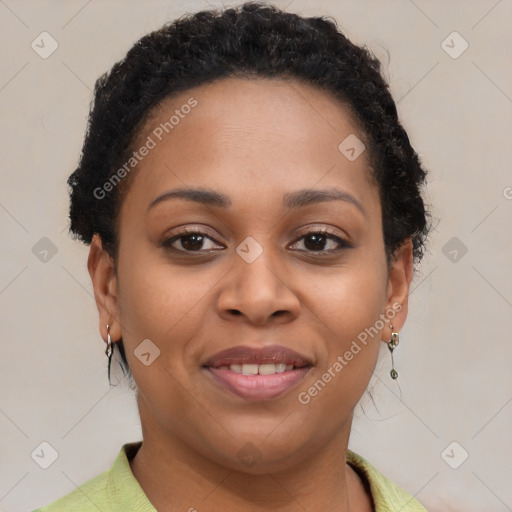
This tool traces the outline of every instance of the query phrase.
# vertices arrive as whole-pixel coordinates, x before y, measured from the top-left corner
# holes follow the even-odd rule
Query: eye
[[[304,240],[304,245],[307,249],[298,249],[305,252],[311,252],[330,253],[352,247],[350,244],[343,239],[329,232],[325,229],[318,230],[306,232],[300,238],[295,241],[293,245],[296,245],[299,241]],[[329,241],[334,247],[327,250],[324,250]]]
[[[162,242],[162,247],[179,252],[187,253],[194,252],[198,253],[214,251],[216,243],[214,239],[202,231],[194,229],[187,229],[167,239]],[[302,239],[306,248],[298,250],[304,252],[323,253],[330,253],[352,247],[348,242],[325,229],[316,229],[302,234],[292,245],[297,245]],[[213,247],[203,247],[207,241],[213,242]],[[326,246],[330,243],[332,247],[325,251]],[[217,247],[224,248],[219,243]]]
[[[212,250],[216,250],[210,247],[204,248],[203,244],[208,240],[211,242],[215,242],[212,238],[205,233],[198,230],[187,229],[163,241],[161,245],[166,248],[180,252],[200,252]],[[175,245],[183,247],[179,248]]]

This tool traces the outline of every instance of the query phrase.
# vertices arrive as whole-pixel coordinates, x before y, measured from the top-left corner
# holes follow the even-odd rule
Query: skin
[[[372,180],[365,153],[351,162],[337,148],[350,133],[365,139],[347,110],[338,100],[313,86],[282,80],[230,78],[192,89],[162,103],[139,134],[138,143],[143,143],[151,131],[193,96],[199,104],[140,162],[120,211],[120,241],[117,273],[97,234],[91,244],[88,265],[98,306],[100,331],[106,341],[106,324],[110,323],[113,342],[123,337],[128,361],[138,388],[137,398],[144,443],[131,463],[132,472],[158,511],[196,510],[202,511],[303,511],[367,512],[374,509],[361,479],[345,461],[354,408],[369,385],[381,344],[391,338],[389,321],[308,404],[298,403],[298,392],[307,391],[348,348],[358,335],[398,303],[402,308],[391,321],[397,332],[405,323],[412,270],[412,246],[409,240],[398,250],[387,267],[378,190]],[[249,402],[213,384],[201,367],[205,360],[220,350],[239,345],[259,346],[275,343],[290,347],[314,361],[312,369],[295,389],[273,400]],[[229,196],[232,203],[227,209],[179,199],[162,201],[147,212],[149,203],[166,190],[189,186],[206,187]],[[301,189],[330,189],[335,186],[359,200],[365,214],[349,201],[326,201],[288,211],[283,206],[283,195]],[[160,349],[160,356],[146,367],[133,353],[144,339],[149,339]],[[261,256],[248,264],[235,250],[250,235],[263,249]],[[212,238],[194,246],[189,237],[175,239],[172,249],[160,245],[186,227],[194,228]],[[351,248],[340,247],[338,241],[327,239],[323,246],[305,235],[323,228],[351,244]],[[244,466],[236,453],[250,442],[262,457],[253,467]]]

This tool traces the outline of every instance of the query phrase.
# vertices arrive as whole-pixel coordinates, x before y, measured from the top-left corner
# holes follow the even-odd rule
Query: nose
[[[289,273],[285,271],[281,265],[277,265],[275,259],[265,249],[255,261],[249,263],[237,255],[234,255],[235,261],[231,271],[227,275],[223,281],[223,286],[219,295],[217,304],[219,315],[225,319],[232,321],[234,317],[240,317],[241,322],[245,321],[255,325],[264,325],[276,318],[283,323],[289,322],[298,316],[300,309],[300,303],[298,298],[291,288]]]

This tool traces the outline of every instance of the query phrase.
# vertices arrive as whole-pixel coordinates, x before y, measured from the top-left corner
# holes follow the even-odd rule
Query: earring
[[[112,342],[110,334],[110,326],[111,325],[107,324],[107,346],[105,352],[108,358],[108,374],[109,384],[110,382],[110,374],[111,362],[114,348],[114,344]]]
[[[391,338],[387,343],[388,348],[391,354],[392,364],[392,370],[390,371],[390,375],[392,379],[396,380],[398,376],[398,373],[394,368],[393,351],[399,343],[399,335],[397,332],[393,332],[393,326],[394,325],[390,324],[390,328],[392,332],[391,337]]]

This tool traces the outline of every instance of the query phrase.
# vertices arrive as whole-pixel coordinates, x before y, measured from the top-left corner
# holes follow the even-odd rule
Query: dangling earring
[[[388,348],[391,354],[392,364],[392,370],[390,371],[390,375],[392,379],[396,380],[398,376],[397,372],[394,368],[393,351],[399,343],[399,335],[397,332],[393,332],[393,326],[394,325],[390,324],[390,328],[392,332],[391,337],[391,338],[387,343]]]
[[[110,331],[110,326],[111,325],[107,324],[107,346],[105,352],[108,358],[108,379],[110,384],[110,373],[111,363],[114,347],[114,345],[111,340]]]

